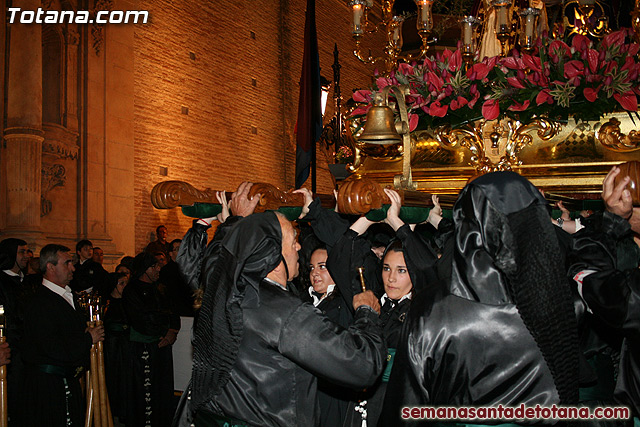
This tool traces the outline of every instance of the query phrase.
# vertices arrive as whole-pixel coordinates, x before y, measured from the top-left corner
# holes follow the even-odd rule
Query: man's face
[[[166,227],[160,227],[159,231],[158,229],[157,232],[157,236],[159,241],[161,242],[165,242],[167,237],[168,232]]]
[[[86,259],[91,259],[93,255],[93,247],[89,245],[87,245],[82,247],[78,253],[79,256],[81,261],[88,260]]]
[[[26,269],[28,262],[30,258],[28,254],[28,246],[26,245],[22,245],[17,247],[16,260],[16,264],[18,268],[22,270]]]
[[[157,263],[147,268],[144,275],[148,279],[150,283],[156,282],[159,279],[160,275],[160,271],[161,267],[159,263]]]
[[[97,248],[93,250],[92,259],[95,263],[96,262],[100,264],[103,264],[104,254],[102,249],[98,248]]]
[[[179,251],[180,245],[180,243],[178,242],[172,244],[172,249],[169,254],[171,259],[175,262]]]
[[[296,231],[289,220],[278,218],[281,226],[283,238],[282,243],[282,255],[287,265],[289,276],[287,279],[289,281],[298,276],[299,267],[298,262],[299,257],[298,255],[298,251],[301,247],[297,240]]]
[[[47,279],[56,284],[62,287],[67,286],[73,277],[74,268],[71,256],[68,252],[57,252],[58,260],[56,265],[50,264],[52,263],[47,264]]]

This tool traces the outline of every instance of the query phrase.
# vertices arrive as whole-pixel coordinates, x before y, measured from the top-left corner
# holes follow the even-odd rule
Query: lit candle
[[[421,18],[419,23],[419,28],[429,30],[432,28],[431,19],[431,1],[427,0],[421,0],[417,3],[420,10],[420,16]]]
[[[393,42],[396,48],[401,48],[402,46],[401,29],[400,25],[396,25],[395,27],[394,25],[393,36]]]
[[[533,14],[527,14],[525,18],[526,18],[525,25],[525,34],[527,38],[528,39],[532,37],[533,37],[534,27],[535,15]]]
[[[363,5],[361,4],[353,4],[353,33],[356,34],[362,34],[363,32],[361,25],[361,22],[363,14]]]
[[[466,45],[471,45],[472,43],[472,23],[470,22],[464,22],[463,25],[463,43]]]
[[[502,33],[507,31],[508,22],[507,15],[508,7],[506,6],[499,6],[495,8],[497,13],[496,21],[497,29],[497,33]]]

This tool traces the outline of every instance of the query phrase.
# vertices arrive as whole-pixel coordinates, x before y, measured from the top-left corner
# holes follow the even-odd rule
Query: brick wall
[[[181,237],[192,222],[178,210],[160,211],[150,205],[149,193],[156,183],[171,179],[187,181],[196,187],[232,190],[243,180],[268,182],[285,189],[293,186],[295,166],[295,128],[303,47],[306,0],[259,0],[248,2],[221,0],[214,2],[172,2],[157,0],[139,0],[137,8],[150,11],[151,23],[135,27],[134,71],[135,85],[134,91],[135,147],[134,155],[135,247],[138,252],[149,242],[157,225],[163,223],[169,228],[169,239]],[[346,100],[352,89],[368,86],[373,67],[361,64],[351,53],[354,45],[349,34],[350,16],[345,0],[329,0],[316,3],[317,23],[322,75],[332,80],[333,47],[336,42],[341,55],[342,93]],[[323,155],[318,153],[318,192],[327,193],[334,187]],[[326,116],[328,120],[333,112],[330,97]]]

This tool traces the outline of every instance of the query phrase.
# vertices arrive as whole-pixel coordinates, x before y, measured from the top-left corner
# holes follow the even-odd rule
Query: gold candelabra
[[[572,0],[563,4],[563,15],[565,31],[569,34],[579,34],[595,38],[602,38],[607,35],[610,31],[608,24],[608,18],[605,9],[599,0]],[[574,23],[570,21],[567,15],[570,15],[573,10]],[[636,2],[636,12],[638,9],[638,2]]]
[[[398,61],[404,61],[409,62],[421,59],[427,55],[429,40],[433,27],[432,8],[433,0],[414,0],[417,6],[417,22],[416,27],[422,42],[420,50],[417,54],[402,54],[403,40],[402,36],[403,24],[408,15],[394,15],[393,8],[395,0],[381,0],[382,20],[376,26],[369,19],[374,0],[352,0],[349,4],[352,10],[353,23],[351,32],[356,44],[354,55],[361,61],[367,64],[384,63],[387,75],[396,67]],[[384,30],[388,40],[383,50],[384,56],[374,57],[370,54],[364,54],[361,45],[364,35]]]

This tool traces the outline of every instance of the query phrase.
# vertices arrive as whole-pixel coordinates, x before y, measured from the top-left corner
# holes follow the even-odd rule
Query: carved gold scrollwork
[[[154,207],[158,209],[169,209],[181,206],[192,205],[197,202],[204,203],[218,203],[214,191],[207,189],[203,191],[198,190],[188,183],[181,181],[165,181],[155,185],[151,192],[151,201]]]
[[[384,203],[390,203],[388,196],[384,192],[381,186],[374,181],[365,178],[359,179],[354,179],[350,178],[343,183],[339,190],[337,199],[338,209],[339,212],[353,215],[360,215],[368,213],[371,209],[380,209]]]
[[[475,127],[471,125],[465,125],[460,128],[451,129],[450,125],[444,125],[435,129],[435,138],[441,144],[453,148],[458,144],[462,147],[468,148],[472,152],[471,162],[479,174],[483,174],[495,170],[495,167],[490,159],[486,156],[484,148],[482,129],[485,121],[481,121],[479,125]]]
[[[505,154],[498,163],[497,170],[511,170],[513,167],[518,166],[522,163],[518,157],[521,150],[528,145],[533,144],[533,137],[529,134],[536,130],[538,136],[541,140],[546,141],[550,139],[559,133],[561,129],[561,125],[557,122],[549,120],[545,118],[537,118],[526,124],[521,124],[518,122],[509,121],[509,135],[507,144],[505,148]]]
[[[210,189],[200,190],[185,182],[181,181],[165,181],[155,185],[151,192],[151,201],[154,207],[158,209],[171,209],[180,206],[190,206],[196,203],[203,203],[220,204],[216,197],[216,192]],[[267,210],[274,210],[284,206],[304,206],[304,195],[295,193],[289,191],[285,192],[270,184],[262,183],[254,183],[249,192],[248,197],[251,198],[260,193],[260,199],[256,207],[255,212],[261,212]],[[231,193],[227,193],[227,200],[231,197]]]
[[[602,145],[611,150],[619,152],[631,152],[640,149],[640,131],[632,130],[626,135],[621,132],[620,126],[621,122],[617,118],[613,117],[601,126],[596,132],[596,137]]]
[[[256,208],[256,212],[261,212],[265,210],[275,210],[281,207],[288,206],[304,206],[304,197],[302,194],[294,193],[287,191],[283,191],[273,185],[264,183],[254,183],[249,192],[248,197],[251,198],[257,194],[260,194],[260,199]]]

